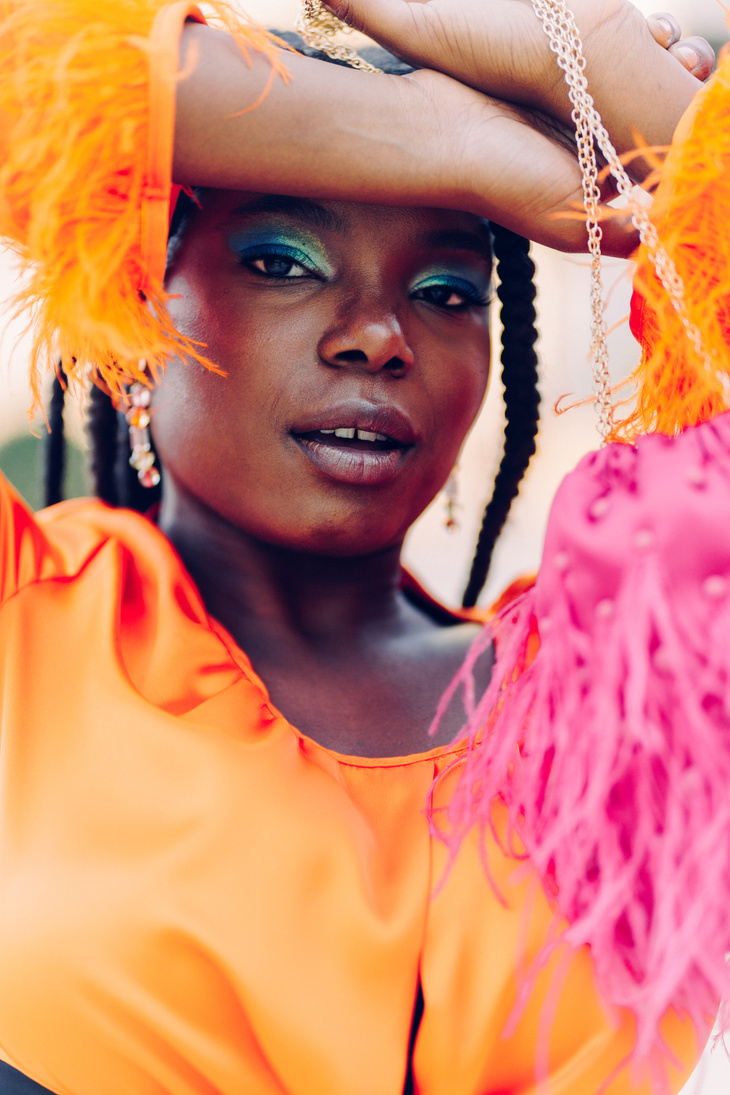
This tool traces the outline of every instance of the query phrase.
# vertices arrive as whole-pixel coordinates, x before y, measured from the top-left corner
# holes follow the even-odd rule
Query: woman
[[[117,166],[103,196],[112,208],[121,191],[138,235],[80,216],[88,179],[56,179],[64,200],[83,193],[63,223],[43,215],[48,179],[13,176],[18,156],[45,165],[43,150],[9,141],[4,224],[36,258],[69,373],[80,345],[113,391],[153,373],[152,426],[165,480],[158,522],[91,502],[72,502],[33,519],[8,489],[3,495],[3,802],[0,1046],[8,1091],[24,1077],[59,1095],[152,1092],[478,1093],[534,1090],[537,1059],[554,1092],[629,1091],[630,1019],[605,1015],[594,990],[589,953],[558,954],[521,1001],[514,961],[528,962],[545,941],[550,906],[493,841],[487,862],[506,902],[502,905],[484,874],[478,841],[468,839],[442,887],[446,853],[430,836],[423,808],[432,782],[464,749],[448,746],[461,720],[445,718],[435,741],[426,734],[431,714],[476,633],[474,623],[437,605],[401,576],[398,555],[405,530],[444,483],[482,398],[490,365],[487,318],[492,252],[482,213],[570,246],[579,230],[548,215],[571,200],[578,181],[568,151],[509,109],[434,73],[395,83],[288,57],[293,91],[276,81],[256,110],[230,118],[265,80],[263,56],[241,57],[222,33],[191,24],[182,37],[198,48],[178,89],[174,179],[205,188],[173,235],[165,292],[156,284],[160,195]],[[696,82],[651,44],[642,24],[635,51],[647,80],[670,74],[652,140],[666,139]],[[556,966],[566,978],[551,1038],[539,1017]],[[514,91],[544,111],[551,103],[534,88],[534,55],[514,80]],[[137,387],[129,414],[135,446],[145,453],[146,397]],[[669,1014],[663,1028],[678,1056],[691,1057],[688,1026]],[[497,160],[486,165],[471,146],[484,125],[498,129]],[[65,65],[60,8],[51,6],[53,81]],[[592,59],[599,86],[616,64],[609,33]],[[122,165],[139,160],[134,128],[117,141]],[[115,288],[97,258],[122,252]],[[105,129],[107,112],[77,130],[79,142]],[[159,377],[159,361],[174,348],[187,354]],[[454,781],[447,775],[437,789],[436,808],[448,802]],[[15,8],[5,32],[27,46]],[[620,93],[605,99],[629,132]],[[145,301],[138,305],[133,263],[142,266]],[[28,124],[10,94],[15,136]],[[129,332],[150,336],[145,360]],[[120,49],[138,49],[125,22]],[[558,93],[551,100],[558,125],[565,113]],[[137,70],[127,76],[134,115]],[[540,178],[531,157],[538,151],[548,175]],[[63,237],[71,221],[75,257]]]

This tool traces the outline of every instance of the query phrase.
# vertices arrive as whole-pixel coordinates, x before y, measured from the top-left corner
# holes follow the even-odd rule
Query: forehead
[[[280,195],[208,190],[201,195],[202,209],[198,219],[201,229],[220,230],[241,224],[274,221],[302,225],[317,232],[352,238],[358,236],[374,238],[384,247],[393,244],[432,248],[467,250],[487,259],[491,258],[491,241],[488,222],[470,213],[455,210],[381,205],[310,199]]]

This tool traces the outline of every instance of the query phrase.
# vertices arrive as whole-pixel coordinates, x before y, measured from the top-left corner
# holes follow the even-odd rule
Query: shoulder
[[[171,561],[181,568],[173,548],[150,520],[130,510],[113,508],[94,498],[74,499],[33,513],[12,486],[0,474],[0,603],[34,583],[79,577],[100,553],[127,561],[139,559],[143,567],[169,569]]]

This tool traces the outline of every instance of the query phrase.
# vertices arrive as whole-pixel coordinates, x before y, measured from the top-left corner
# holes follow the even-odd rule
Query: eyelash
[[[240,253],[238,257],[238,262],[260,277],[273,282],[301,280],[307,277],[319,277],[318,272],[308,264],[308,258],[300,249],[272,243],[249,249]],[[452,313],[465,311],[471,308],[487,308],[491,302],[491,295],[479,293],[475,286],[464,280],[446,276],[442,279],[416,288],[412,294],[413,299],[419,299],[443,311]],[[254,264],[267,259],[282,260],[302,269],[306,273],[290,277],[289,272],[274,274],[256,268]],[[460,303],[451,305],[434,300],[430,300],[424,295],[429,289],[458,295],[463,298]]]
[[[239,263],[251,270],[260,277],[272,281],[299,280],[308,277],[318,277],[318,272],[309,264],[308,257],[298,249],[278,244],[266,244],[254,248],[250,248],[242,252],[238,256]],[[288,272],[276,274],[255,268],[255,263],[267,259],[276,259],[290,264],[290,269],[294,266],[300,267],[305,273],[290,277]]]
[[[491,295],[480,293],[478,289],[470,283],[458,278],[452,278],[444,276],[441,280],[417,287],[412,294],[412,298],[422,300],[446,312],[458,312],[465,311],[471,308],[487,308],[491,302]],[[451,305],[433,300],[429,301],[423,294],[429,290],[447,291],[451,294],[455,294],[463,298],[459,304]]]

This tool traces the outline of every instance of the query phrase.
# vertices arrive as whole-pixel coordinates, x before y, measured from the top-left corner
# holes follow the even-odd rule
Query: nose
[[[374,374],[386,369],[394,377],[404,376],[413,366],[414,356],[398,318],[393,311],[387,312],[363,303],[359,305],[353,304],[347,307],[321,339],[318,348],[320,358],[329,365],[339,367],[355,367]]]

